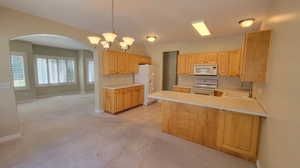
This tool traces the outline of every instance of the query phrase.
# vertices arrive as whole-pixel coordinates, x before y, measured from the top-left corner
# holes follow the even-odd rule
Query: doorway
[[[164,52],[163,55],[163,90],[170,90],[174,87],[173,86],[177,84],[177,56],[179,55],[179,51],[170,51],[168,52]]]

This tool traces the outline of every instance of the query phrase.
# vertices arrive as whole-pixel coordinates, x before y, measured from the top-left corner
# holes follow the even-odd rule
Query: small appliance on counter
[[[214,92],[215,90],[218,86],[218,66],[215,64],[197,64],[195,65],[194,66],[194,74],[193,78],[194,82],[191,92],[195,94],[214,95]]]
[[[148,105],[154,102],[155,100],[147,97],[152,93],[153,93],[154,89],[154,76],[153,69],[152,65],[144,64],[146,65],[138,65],[138,74],[135,74],[134,77],[134,82],[136,83],[143,84],[144,86],[144,105]]]

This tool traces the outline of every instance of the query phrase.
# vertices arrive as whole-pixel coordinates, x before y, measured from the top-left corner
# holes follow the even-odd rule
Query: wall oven
[[[197,75],[210,76],[214,76],[218,75],[218,65],[216,64],[195,64],[194,67],[193,75]]]

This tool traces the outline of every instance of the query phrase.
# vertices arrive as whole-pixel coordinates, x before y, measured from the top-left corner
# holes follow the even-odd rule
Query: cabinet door
[[[132,106],[137,106],[139,103],[139,93],[140,89],[139,86],[135,86],[137,87],[133,87],[132,102]]]
[[[217,64],[217,55],[218,57],[217,53],[207,53],[205,57],[205,64]]]
[[[244,158],[248,160],[254,161],[256,160],[257,146],[259,131],[260,118],[257,116],[248,115],[240,113],[233,112],[227,111],[223,111],[219,114],[221,115],[220,119],[219,130],[218,146],[220,147],[222,151],[227,152],[240,157]]]
[[[129,74],[134,74],[138,73],[137,63],[135,55],[131,54],[126,54],[128,58],[129,62],[128,67],[129,65],[128,70]]]
[[[186,59],[184,55],[178,55],[177,60],[178,60],[177,63],[177,74],[181,75],[185,74],[186,66],[186,62],[187,64]]]
[[[126,54],[124,53],[118,52],[117,55],[117,73],[120,74],[129,74],[128,65],[129,67],[129,60]]]
[[[195,64],[204,64],[206,59],[206,55],[204,54],[200,53],[198,54],[193,54],[192,57],[192,63]]]
[[[186,55],[185,57],[186,61],[185,72],[185,74],[189,74],[189,75],[193,74],[193,64],[194,66],[193,61],[193,56],[189,54],[190,55]]]
[[[125,107],[123,108],[127,109],[131,108],[133,105],[132,96],[133,98],[133,88],[132,87],[130,88],[126,88],[125,91]]]
[[[146,64],[151,64],[151,57],[145,56],[145,60]]]
[[[264,82],[266,77],[267,59],[269,51],[270,42],[271,36],[271,31],[267,30],[269,31],[263,31],[257,32],[247,33],[244,40],[243,50],[241,59],[241,80],[244,81],[260,82]]]
[[[144,86],[139,86],[139,104],[144,104]]]
[[[104,110],[108,112],[112,112],[113,107],[111,106],[113,106],[112,103],[113,103],[112,100],[112,92],[111,94],[110,90],[106,89],[102,89],[104,90]]]
[[[240,76],[240,54],[241,54],[240,50],[235,50],[237,51],[230,51],[229,54],[229,75],[232,76]]]
[[[117,101],[116,101],[117,103],[117,112],[123,111],[125,108],[125,95],[126,89],[118,89],[118,91],[116,91],[116,95],[117,99],[116,97]]]
[[[229,53],[227,52],[222,52],[218,53],[218,65],[219,75],[224,76],[229,76]]]
[[[191,89],[189,88],[183,88],[176,87],[172,88],[172,91],[180,92],[185,93],[190,93],[191,91]]]
[[[112,51],[104,51],[103,54],[103,65],[102,63],[103,69],[103,74],[106,75],[116,74],[117,72],[117,53]]]

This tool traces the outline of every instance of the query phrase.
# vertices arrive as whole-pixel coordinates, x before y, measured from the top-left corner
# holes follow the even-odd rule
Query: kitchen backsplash
[[[106,75],[108,76],[104,76],[104,86],[111,85],[123,85],[132,84],[133,82],[133,75]]]
[[[234,89],[250,89],[251,85],[250,83],[244,82],[242,83],[238,77],[219,77],[218,86],[219,88]],[[193,85],[193,77],[190,75],[179,75],[178,78],[178,85],[191,86]]]

